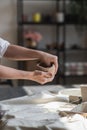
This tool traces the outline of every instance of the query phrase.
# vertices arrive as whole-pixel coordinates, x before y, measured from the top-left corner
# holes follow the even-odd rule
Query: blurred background
[[[59,84],[64,85],[79,84],[83,84],[87,83],[87,14],[86,16],[87,8],[87,1],[85,0],[32,0],[2,0],[4,1],[0,1],[0,33],[1,37],[9,41],[11,44],[15,44],[29,48],[40,50],[53,54],[58,56],[59,60],[59,68],[58,72],[53,81],[53,82],[47,84]],[[15,62],[9,61],[5,59],[2,59],[1,63],[7,66],[11,66],[15,68],[26,70],[34,70],[37,63],[37,61]],[[37,83],[29,81],[23,80],[12,80],[6,81],[2,80],[1,83],[7,83],[14,86],[33,85],[37,85]]]

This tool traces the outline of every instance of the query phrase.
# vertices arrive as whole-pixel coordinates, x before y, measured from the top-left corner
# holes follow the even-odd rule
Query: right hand
[[[35,81],[41,84],[44,84],[48,82],[51,82],[53,79],[54,78],[51,73],[47,72],[39,71],[40,70],[36,70],[32,72],[32,75],[31,80]]]

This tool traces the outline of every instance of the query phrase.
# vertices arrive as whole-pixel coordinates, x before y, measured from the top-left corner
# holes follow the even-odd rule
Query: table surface
[[[0,105],[2,109],[7,110],[8,110],[6,114],[7,115],[9,115],[10,119],[9,117],[7,125],[8,126],[4,127],[4,130],[59,130],[86,130],[87,128],[86,123],[87,125],[87,121],[81,116],[77,114],[72,117],[69,118],[67,117],[60,118],[58,114],[59,111],[62,110],[71,110],[77,106],[69,103],[67,99],[66,101],[60,99],[58,96],[58,92],[63,89],[66,89],[62,86],[58,85],[51,85],[49,86],[29,86],[25,86],[24,85],[23,90],[28,94],[21,97],[14,98],[6,100],[0,101]],[[8,116],[6,116],[7,119]]]

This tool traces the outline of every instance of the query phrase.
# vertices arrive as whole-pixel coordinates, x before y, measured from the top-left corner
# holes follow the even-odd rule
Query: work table
[[[77,106],[75,104],[71,104],[67,101],[69,100],[64,101],[58,99],[58,92],[63,89],[64,89],[64,87],[59,85],[51,85],[49,86],[24,86],[23,89],[26,93],[26,95],[19,97],[1,101],[0,104],[1,108],[5,110],[8,110],[6,114],[7,114],[14,118],[8,119],[8,121],[7,126],[3,129],[6,130],[85,130],[87,129],[85,124],[87,123],[86,119],[85,119],[81,116],[76,114],[75,116],[69,118],[65,117],[61,118],[58,114],[60,110],[71,110]]]

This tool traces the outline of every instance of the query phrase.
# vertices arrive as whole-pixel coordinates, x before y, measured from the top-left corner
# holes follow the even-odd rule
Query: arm
[[[13,68],[7,67],[0,65],[0,79],[23,79],[35,81],[41,84],[42,84],[52,81],[52,79],[50,73],[39,71],[33,71],[31,72],[19,70]]]
[[[15,45],[9,45],[4,55],[4,57],[8,58],[12,60],[19,60],[17,61],[22,60],[30,60],[31,59],[40,58],[39,52],[40,54],[40,52],[36,50],[30,49],[23,47]]]
[[[33,59],[37,58],[41,61],[39,62],[42,62],[48,65],[51,65],[49,64],[53,63],[55,64],[56,72],[57,70],[58,65],[57,61],[57,57],[47,53],[40,51],[34,50],[19,46],[15,45],[10,45],[10,43],[9,42],[4,40],[0,38],[0,57],[2,58],[3,56],[12,60],[29,60],[35,58]],[[32,80],[42,84],[52,81],[54,77],[51,72],[45,72],[36,70],[31,72],[19,70],[7,67],[0,65],[0,78],[7,79],[21,79]]]
[[[30,49],[23,47],[15,45],[9,45],[4,55],[4,57],[14,60],[28,60],[37,58],[41,61],[39,62],[42,62],[48,65],[49,66],[52,62],[54,64],[56,69],[54,70],[56,70],[55,73],[57,72],[58,68],[58,60],[57,56],[52,55],[44,52],[31,49]]]

